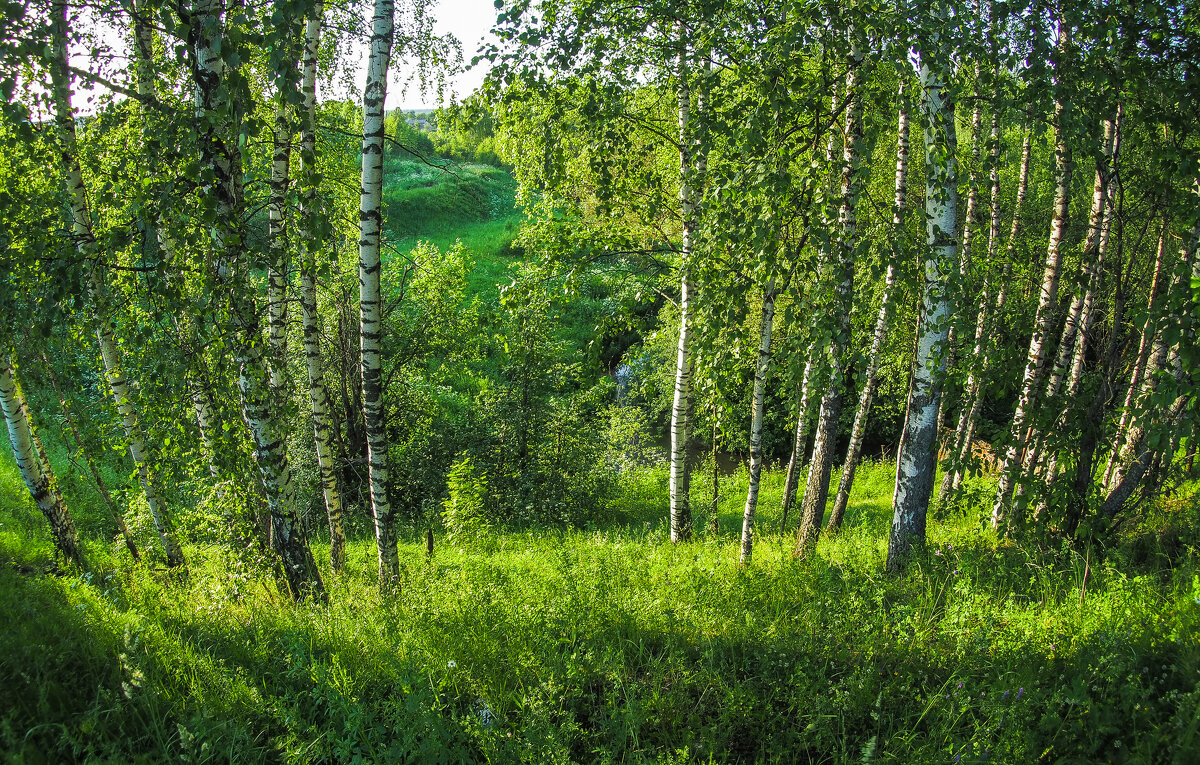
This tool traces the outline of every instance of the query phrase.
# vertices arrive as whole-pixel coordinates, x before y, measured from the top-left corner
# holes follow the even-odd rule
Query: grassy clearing
[[[792,561],[789,540],[764,529],[751,568],[739,569],[730,493],[720,533],[677,548],[664,542],[665,470],[650,469],[625,475],[620,523],[594,530],[510,530],[439,548],[430,562],[413,529],[401,546],[402,574],[397,593],[382,596],[373,581],[373,544],[361,538],[351,548],[351,574],[332,583],[330,608],[290,605],[264,572],[220,546],[190,547],[191,580],[171,583],[92,540],[87,547],[100,566],[91,575],[54,577],[28,573],[49,562],[49,543],[7,461],[0,476],[0,609],[12,622],[0,635],[0,749],[19,760],[193,761],[630,762],[1011,762],[1054,761],[1193,762],[1200,749],[1200,661],[1196,510],[1191,500],[1156,517],[1177,538],[1168,545],[1150,529],[1131,533],[1109,554],[1024,550],[981,532],[975,520],[959,514],[931,526],[930,550],[904,579],[881,574],[889,465],[867,465],[846,530],[821,542],[816,561]]]

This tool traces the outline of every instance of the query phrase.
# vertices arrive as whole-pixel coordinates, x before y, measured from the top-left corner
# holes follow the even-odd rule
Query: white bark
[[[28,407],[16,378],[11,358],[6,354],[0,357],[0,401],[17,465],[32,498],[49,523],[55,545],[65,558],[86,569],[86,562],[80,547],[76,529],[48,465],[39,454]]]
[[[1010,429],[1010,442],[1001,464],[1000,476],[993,506],[991,522],[993,528],[997,528],[1009,508],[1009,500],[1026,445],[1027,430],[1036,394],[1040,386],[1045,370],[1044,362],[1057,298],[1061,260],[1061,251],[1068,221],[1071,169],[1071,152],[1064,123],[1066,106],[1060,94],[1056,99],[1054,116],[1055,152],[1055,178],[1056,188],[1053,214],[1034,328],[1031,336],[1022,386]],[[1060,47],[1065,48],[1068,36],[1065,26],[1060,35]]]
[[[318,236],[313,225],[316,212],[316,148],[315,121],[316,99],[315,85],[317,57],[324,11],[323,3],[318,2],[306,22],[302,74],[303,104],[301,134],[300,188],[301,192],[299,224],[304,231],[301,243],[300,293],[306,366],[312,412],[316,453],[331,539],[330,550],[331,570],[338,574],[344,570],[346,541],[343,523],[343,511],[335,456],[336,452],[331,433],[331,409],[324,377],[316,293],[316,258],[318,254]]]
[[[695,158],[693,150],[689,58],[685,24],[679,23],[677,86],[680,168],[680,207],[683,227],[680,254],[681,289],[680,300],[680,327],[676,352],[676,366],[671,426],[670,477],[670,537],[672,542],[680,542],[691,538],[690,478],[687,454],[691,431],[690,413],[693,393],[691,387],[691,303],[693,286],[689,275],[696,226],[694,192],[692,185]]]
[[[924,544],[928,503],[931,496],[936,465],[937,427],[950,311],[946,287],[957,253],[956,232],[958,199],[954,105],[947,97],[942,67],[947,64],[943,42],[935,32],[930,50],[921,50],[918,71],[922,95],[921,108],[924,120],[923,138],[926,151],[926,231],[929,248],[924,267],[925,279],[915,361],[897,464],[893,503],[894,511],[888,546],[886,569],[892,573],[902,571],[913,547]]]
[[[388,472],[388,447],[381,362],[382,316],[380,244],[382,229],[382,173],[384,138],[384,109],[394,30],[394,0],[375,0],[367,78],[363,99],[364,128],[362,150],[359,263],[360,339],[364,419],[367,437],[370,493],[376,533],[380,581],[385,584],[399,575],[399,565],[391,506],[387,494]]]
[[[844,517],[860,457],[867,419],[874,396],[883,344],[890,319],[892,300],[898,274],[897,266],[903,254],[903,249],[899,244],[903,235],[903,211],[906,195],[906,182],[909,148],[907,107],[905,103],[905,84],[902,80],[899,91],[898,135],[892,229],[893,243],[892,259],[888,264],[879,312],[875,325],[864,384],[861,391],[837,493],[828,524],[830,530],[839,528]]]
[[[130,385],[122,370],[117,342],[105,310],[104,301],[105,286],[101,277],[96,241],[82,171],[77,158],[77,139],[71,99],[66,41],[66,25],[67,3],[55,2],[54,7],[51,73],[56,114],[56,128],[58,133],[72,220],[72,234],[79,256],[92,265],[89,281],[89,298],[96,322],[96,334],[107,380],[124,427],[132,457],[169,565],[175,567],[184,566],[185,560],[158,489],[156,473],[148,461],[148,451],[138,417]]]
[[[775,289],[776,278],[772,276],[764,290],[760,326],[760,336],[756,364],[751,409],[749,480],[742,527],[740,563],[745,566],[751,561],[753,547],[753,528],[759,490],[762,465],[762,441],[766,383],[769,370],[773,322],[777,293]]]

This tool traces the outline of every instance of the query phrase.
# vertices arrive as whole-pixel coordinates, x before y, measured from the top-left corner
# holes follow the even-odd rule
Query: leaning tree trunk
[[[65,424],[70,431],[80,458],[84,461],[102,499],[109,510],[127,548],[134,561],[140,561],[140,553],[127,525],[120,509],[112,497],[95,463],[88,454],[86,444],[71,412],[71,408],[63,392],[56,373],[44,351],[41,357],[48,378],[59,402]]]
[[[678,82],[677,86],[680,174],[680,207],[683,227],[680,254],[681,289],[680,294],[680,327],[676,352],[676,366],[671,421],[670,472],[670,536],[672,543],[690,539],[692,530],[689,467],[687,457],[691,431],[690,413],[692,396],[691,303],[694,286],[690,277],[697,224],[695,198],[695,164],[699,158],[694,150],[688,49],[684,24],[680,22],[679,31],[677,72]]]
[[[1116,146],[1116,119],[1106,119],[1102,152],[1098,159],[1088,223],[1088,231],[1080,258],[1081,268],[1078,291],[1074,294],[1063,324],[1057,351],[1042,399],[1048,403],[1056,402],[1068,377],[1078,344],[1084,342],[1091,322],[1090,313],[1103,265],[1103,253],[1100,248],[1113,152]],[[1050,432],[1039,432],[1036,423],[1030,427],[1029,446],[1024,456],[1014,490],[1017,506],[1023,506],[1026,489],[1036,468],[1042,461],[1045,448]],[[1052,479],[1053,469],[1052,465],[1046,472],[1046,479]]]
[[[104,288],[97,261],[97,247],[82,172],[77,157],[77,139],[70,90],[67,51],[67,3],[55,1],[52,25],[53,37],[51,75],[58,133],[72,220],[72,234],[77,251],[85,263],[93,263],[89,281],[89,296],[96,323],[96,333],[107,380],[124,427],[129,446],[150,511],[170,567],[182,567],[185,560],[158,489],[156,474],[149,460],[143,431],[139,422],[130,385],[121,368],[119,347],[105,311]]]
[[[861,190],[863,174],[860,164],[860,150],[863,133],[862,102],[859,80],[862,57],[857,45],[852,43],[850,65],[846,78],[846,99],[841,190],[841,204],[839,210],[840,236],[830,267],[830,275],[834,282],[833,309],[837,318],[834,337],[828,347],[829,373],[818,416],[814,446],[801,507],[802,514],[794,554],[801,557],[810,554],[815,548],[826,506],[843,396],[844,368],[851,338],[851,313],[854,283],[854,254],[857,230],[857,201]]]
[[[320,238],[315,224],[317,193],[315,113],[316,106],[315,85],[317,58],[324,8],[323,3],[317,2],[306,22],[302,80],[303,107],[301,116],[300,213],[301,245],[300,294],[306,367],[312,411],[315,445],[330,534],[330,556],[331,570],[340,574],[345,570],[346,540],[343,522],[343,512],[331,425],[331,406],[324,378],[320,338],[320,319],[317,308],[316,289],[316,258],[320,248]]]
[[[902,79],[899,92],[898,136],[892,230],[892,260],[888,263],[882,297],[873,336],[864,385],[860,396],[838,490],[828,524],[830,530],[839,528],[843,520],[859,461],[867,417],[870,410],[877,380],[881,352],[890,317],[892,300],[897,279],[897,267],[903,256],[903,248],[900,243],[903,232],[903,210],[906,194],[906,180],[909,148],[907,107],[904,103],[905,83]]]
[[[226,115],[238,111],[229,108],[229,99],[236,97],[222,59],[219,11],[220,0],[201,0],[193,9],[190,19],[194,53],[198,129],[202,163],[212,171],[214,182],[208,189],[216,215],[211,234],[217,253],[217,276],[229,281],[231,321],[240,335],[234,347],[243,416],[249,429],[272,524],[272,545],[281,558],[283,574],[292,597],[298,600],[311,597],[324,603],[327,595],[300,522],[290,466],[284,448],[286,433],[270,383],[256,301],[247,283],[245,241],[240,229],[244,214],[239,150],[228,138],[232,130]]]
[[[1113,474],[1116,469],[1131,421],[1134,402],[1141,389],[1157,328],[1159,306],[1163,284],[1166,277],[1164,268],[1166,261],[1168,225],[1167,215],[1164,214],[1159,240],[1146,317],[1140,336],[1138,353],[1135,361],[1111,453],[1100,483],[1101,487],[1108,487]]]
[[[394,29],[394,0],[375,0],[367,79],[363,99],[363,144],[362,155],[359,258],[360,339],[363,411],[367,442],[370,491],[377,543],[380,581],[386,584],[399,575],[399,564],[392,509],[387,492],[388,476],[388,443],[386,431],[386,412],[383,398],[381,342],[383,331],[380,246],[382,223],[382,172],[384,137],[384,109]]]
[[[741,542],[740,564],[747,565],[751,560],[753,544],[753,527],[759,490],[762,464],[762,440],[767,376],[769,369],[773,322],[777,292],[775,288],[776,279],[772,275],[764,291],[760,327],[760,335],[751,405],[752,413],[749,439],[750,451],[748,489],[744,512]]]
[[[1026,436],[1035,396],[1044,375],[1044,362],[1057,298],[1063,241],[1067,227],[1070,195],[1071,157],[1065,122],[1066,105],[1062,93],[1056,96],[1054,115],[1055,153],[1055,177],[1056,189],[1053,214],[1038,305],[1028,351],[1023,381],[1010,430],[1010,442],[1002,461],[991,521],[992,527],[996,529],[1004,518],[1026,444]],[[1068,30],[1064,27],[1059,40],[1060,52],[1065,51]]]
[[[1062,382],[1048,387],[1048,398],[1052,398],[1064,382],[1063,403],[1055,427],[1066,427],[1081,384],[1088,346],[1096,314],[1096,304],[1101,287],[1102,276],[1107,269],[1106,261],[1113,208],[1113,187],[1111,183],[1119,150],[1122,109],[1119,104],[1115,117],[1105,123],[1104,152],[1097,165],[1092,206],[1089,216],[1089,226],[1081,256],[1084,280],[1083,295],[1080,300],[1073,342],[1067,347],[1060,348],[1060,360],[1054,375],[1059,376],[1058,366],[1066,367],[1062,374]],[[1047,455],[1043,479],[1045,486],[1049,489],[1057,475],[1058,449]],[[1039,442],[1043,449],[1050,434],[1043,434]],[[1030,462],[1035,466],[1041,458],[1036,454]],[[1070,364],[1062,358],[1065,352]]]
[[[79,545],[78,534],[48,465],[39,456],[28,408],[18,383],[10,355],[0,356],[0,401],[17,465],[34,501],[48,521],[56,547],[66,559],[75,563],[81,568],[87,567],[85,558]]]
[[[924,545],[928,504],[932,491],[936,467],[937,425],[950,310],[945,285],[955,262],[957,243],[955,239],[958,199],[954,105],[946,93],[943,68],[948,62],[945,45],[939,33],[932,34],[932,50],[921,51],[918,73],[922,90],[921,109],[924,119],[923,139],[926,152],[926,231],[929,248],[925,263],[925,277],[915,359],[901,444],[897,459],[893,518],[889,539],[886,570],[891,573],[903,571],[913,547]]]

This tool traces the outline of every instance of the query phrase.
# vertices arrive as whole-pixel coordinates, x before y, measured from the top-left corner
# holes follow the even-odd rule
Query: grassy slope
[[[869,463],[861,471],[844,531],[820,542],[816,561],[793,562],[790,536],[777,533],[780,472],[766,475],[754,566],[736,566],[744,474],[722,479],[719,532],[678,548],[665,543],[666,472],[661,468],[627,474],[614,507],[619,523],[587,531],[500,532],[453,546],[443,539],[430,562],[414,529],[405,534],[400,592],[383,597],[373,583],[374,547],[370,538],[353,541],[347,578],[330,582],[334,605],[324,608],[288,604],[268,577],[221,547],[190,545],[191,579],[170,583],[158,569],[135,567],[94,533],[85,543],[98,571],[81,577],[42,575],[52,562],[49,536],[8,456],[0,464],[0,753],[16,761],[183,761],[638,762],[647,761],[878,762],[1195,761],[1200,748],[1199,565],[1195,500],[1172,500],[1107,556],[1011,546],[983,531],[976,515],[954,515],[930,523],[930,550],[902,580],[880,574],[890,516],[891,467]],[[486,297],[505,279],[514,220],[446,181],[398,167],[389,223],[401,251],[420,236],[447,247],[460,237],[476,259],[471,292]],[[70,498],[84,529],[108,528],[96,499],[82,490]],[[710,479],[695,476],[695,507],[708,511]],[[491,174],[481,185],[503,193],[504,180]]]
[[[586,761],[858,762],[869,753],[884,762],[1030,761],[1046,759],[1190,762],[1200,750],[1197,629],[1200,624],[1194,547],[1168,561],[1160,547],[1137,539],[1103,562],[1072,553],[1030,552],[998,542],[963,515],[931,525],[931,550],[905,579],[882,576],[890,466],[866,466],[846,531],[821,543],[816,561],[792,562],[789,538],[763,531],[752,568],[736,566],[735,481],[720,534],[680,548],[664,543],[665,471],[630,474],[618,506],[632,513],[610,529],[502,533],[453,546],[443,542],[430,562],[413,532],[401,547],[402,581],[399,594],[382,598],[373,583],[373,546],[365,538],[352,545],[350,576],[332,583],[333,605],[327,609],[288,604],[265,577],[219,548],[192,548],[190,582],[167,583],[156,572],[130,568],[92,540],[88,549],[108,573],[81,577],[42,577],[0,565],[0,612],[14,618],[14,627],[0,631],[0,750],[53,760],[67,758],[274,761],[351,760],[549,762]],[[0,557],[35,565],[50,561],[48,535],[35,528],[10,461],[0,474],[3,529],[21,526],[22,534],[0,534]]]

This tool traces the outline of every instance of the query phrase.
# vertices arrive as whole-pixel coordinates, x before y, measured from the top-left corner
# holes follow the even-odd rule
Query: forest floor
[[[741,475],[726,479],[719,530],[677,547],[665,541],[666,471],[660,467],[628,472],[603,528],[496,530],[453,544],[439,537],[434,555],[427,559],[420,528],[407,528],[400,547],[401,578],[392,593],[376,587],[373,540],[353,540],[347,574],[335,579],[323,565],[331,605],[295,605],[281,595],[268,571],[223,545],[189,545],[190,577],[181,582],[154,565],[133,566],[124,550],[89,538],[92,573],[58,573],[44,522],[32,511],[11,459],[0,466],[0,752],[13,761],[462,762],[1195,762],[1200,749],[1200,527],[1194,494],[1181,492],[1159,503],[1139,528],[1127,528],[1108,550],[1009,544],[984,529],[980,513],[953,511],[931,521],[928,549],[902,578],[883,575],[892,465],[864,465],[843,530],[823,538],[813,560],[793,561],[791,533],[780,535],[773,517],[782,476],[770,473],[753,566],[737,566]],[[328,547],[313,544],[322,563]]]

